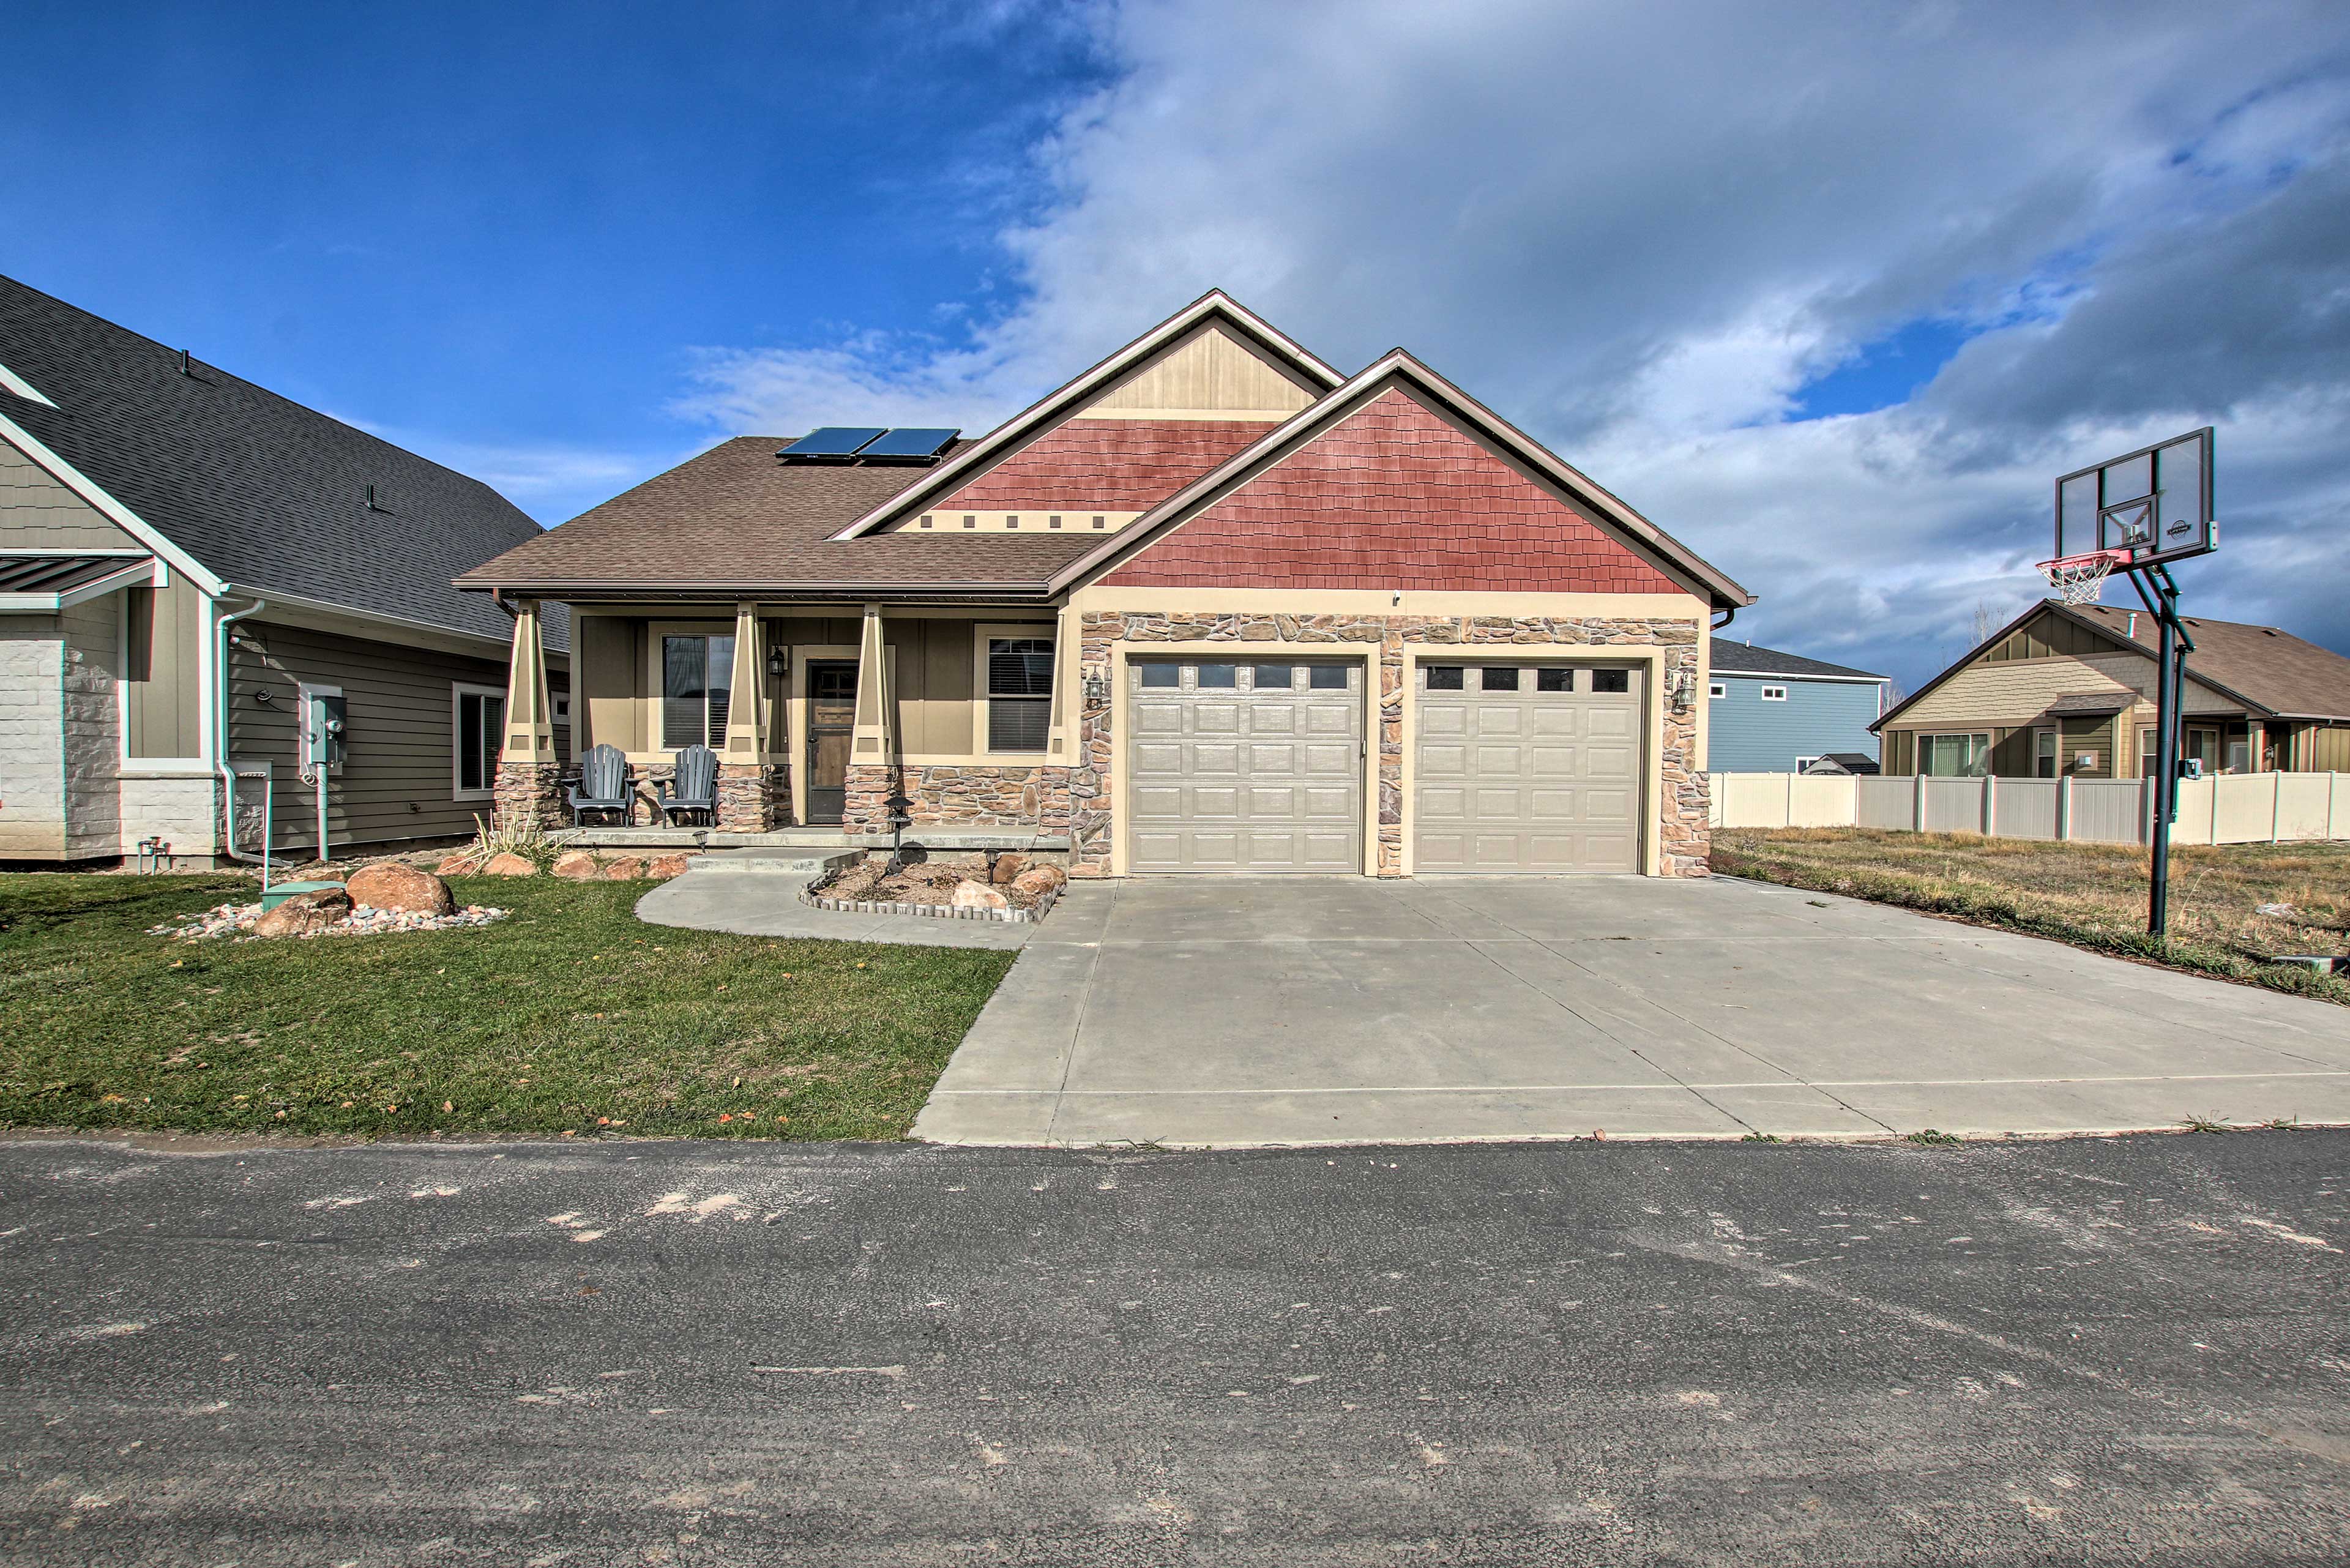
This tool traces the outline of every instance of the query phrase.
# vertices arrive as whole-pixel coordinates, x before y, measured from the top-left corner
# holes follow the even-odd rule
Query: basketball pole
[[[2185,655],[2195,647],[2178,616],[2178,589],[2166,565],[2157,563],[2143,571],[2155,587],[2151,595],[2138,570],[2129,573],[2133,585],[2160,626],[2158,684],[2158,762],[2150,828],[2150,873],[2148,933],[2159,939],[2167,936],[2170,836],[2177,807],[2178,759]]]

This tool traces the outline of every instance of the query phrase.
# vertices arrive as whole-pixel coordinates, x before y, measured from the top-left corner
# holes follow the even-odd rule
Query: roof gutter
[[[651,600],[702,595],[731,600],[836,597],[845,600],[891,600],[1050,598],[1053,587],[1047,582],[1002,583],[825,581],[760,582],[739,579],[652,582],[641,580],[549,580],[525,585],[510,583],[494,585],[456,581],[462,591],[554,598],[559,601],[582,597]]]

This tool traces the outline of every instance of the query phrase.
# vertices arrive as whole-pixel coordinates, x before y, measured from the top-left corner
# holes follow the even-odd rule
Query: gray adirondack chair
[[[659,807],[665,821],[672,821],[681,815],[699,813],[714,824],[718,761],[716,753],[707,746],[694,745],[679,750],[674,756],[674,778],[659,783]]]
[[[583,826],[585,817],[592,814],[618,814],[619,826],[626,826],[631,806],[630,771],[625,754],[614,745],[604,743],[594,745],[580,758],[578,777],[568,794],[575,826]]]

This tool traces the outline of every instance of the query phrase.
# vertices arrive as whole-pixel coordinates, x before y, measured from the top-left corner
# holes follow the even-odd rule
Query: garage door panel
[[[1128,668],[1136,732],[1128,752],[1130,868],[1138,872],[1350,871],[1361,868],[1363,825],[1364,674],[1359,668],[1347,672],[1344,688],[1310,685],[1310,677],[1255,691],[1256,667],[1241,665],[1237,686],[1199,690],[1197,664],[1137,664]],[[1173,687],[1162,680],[1142,688],[1141,669],[1176,670]]]
[[[1417,871],[1568,873],[1636,870],[1642,820],[1639,785],[1645,711],[1639,671],[1619,671],[1622,691],[1601,691],[1599,676],[1565,661],[1518,668],[1518,675],[1485,690],[1484,669],[1462,663],[1458,675],[1431,691],[1421,675],[1415,701],[1413,862]]]

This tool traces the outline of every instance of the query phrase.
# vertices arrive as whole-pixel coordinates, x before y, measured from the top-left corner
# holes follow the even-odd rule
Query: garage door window
[[[1543,692],[1571,692],[1574,689],[1574,670],[1568,668],[1544,668],[1537,671],[1536,691]]]
[[[1516,691],[1519,686],[1519,670],[1514,667],[1485,667],[1481,673],[1482,689],[1488,692]]]
[[[1259,691],[1290,690],[1293,686],[1293,670],[1291,666],[1261,664],[1252,667],[1253,689]]]
[[[1173,664],[1145,664],[1140,667],[1140,685],[1146,689],[1177,689],[1180,683],[1180,667]]]
[[[1201,690],[1229,690],[1237,688],[1238,666],[1231,664],[1201,664],[1197,667],[1197,687]]]
[[[1320,691],[1343,691],[1348,689],[1348,668],[1341,665],[1309,666],[1308,690]]]
[[[1459,691],[1463,690],[1463,677],[1465,672],[1462,667],[1450,666],[1430,666],[1424,670],[1425,689],[1431,691]]]
[[[1597,693],[1627,693],[1629,689],[1629,671],[1623,670],[1594,670],[1592,691]]]

